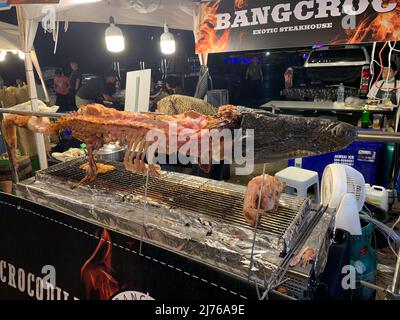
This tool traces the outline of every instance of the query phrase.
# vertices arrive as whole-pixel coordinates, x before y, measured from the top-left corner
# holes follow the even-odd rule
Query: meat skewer
[[[25,127],[37,132],[50,134],[57,133],[66,129],[70,129],[74,137],[84,142],[88,147],[88,168],[86,175],[80,183],[89,183],[95,181],[97,174],[97,167],[94,157],[95,151],[99,149],[106,143],[114,142],[129,143],[124,159],[124,163],[126,170],[136,173],[146,174],[148,169],[150,175],[155,176],[159,175],[159,167],[151,163],[146,166],[145,161],[147,152],[153,141],[147,141],[147,134],[151,131],[165,135],[167,145],[172,138],[178,141],[178,149],[185,142],[179,141],[178,136],[190,129],[189,137],[199,138],[203,129],[222,129],[229,126],[232,121],[219,116],[206,116],[192,111],[176,116],[170,116],[148,113],[144,114],[119,111],[96,104],[92,104],[81,107],[79,111],[68,114],[62,117],[54,124],[47,123],[39,118],[26,116],[9,116],[2,123],[6,141],[12,151],[12,162],[17,168],[16,153],[16,127]],[[171,127],[176,128],[175,132],[171,132]],[[200,145],[202,139],[198,139]]]
[[[197,158],[212,150],[202,151],[201,138],[210,136],[204,133],[205,129],[215,129],[219,130],[241,128],[245,134],[241,141],[246,142],[253,135],[246,135],[248,129],[254,130],[254,163],[262,163],[323,153],[342,149],[354,141],[357,135],[357,130],[353,126],[343,123],[311,118],[304,118],[289,116],[279,116],[263,111],[228,105],[220,108],[216,116],[208,116],[192,111],[172,116],[148,113],[138,113],[119,111],[96,104],[92,104],[81,107],[79,111],[68,114],[58,119],[57,123],[49,125],[45,118],[12,115],[5,118],[2,124],[5,139],[12,152],[11,156],[14,166],[17,167],[16,154],[16,127],[24,127],[36,132],[51,134],[57,133],[66,129],[70,129],[74,137],[86,143],[89,149],[88,156],[91,169],[87,171],[87,175],[82,182],[91,182],[96,178],[97,172],[94,159],[94,154],[104,143],[117,142],[130,145],[124,158],[125,169],[135,173],[145,173],[149,170],[150,175],[158,175],[158,168],[152,163],[145,165],[146,151],[152,146],[154,141],[148,141],[149,145],[142,141],[151,131],[165,135],[167,147],[170,141],[189,129],[193,132],[185,137],[190,138],[196,138],[199,143]],[[200,167],[206,172],[210,171],[212,157],[209,163],[200,163]],[[223,158],[223,144],[220,142],[221,150],[218,161]],[[177,145],[178,149],[185,143],[179,140]],[[171,126],[175,128],[175,132],[170,132]]]

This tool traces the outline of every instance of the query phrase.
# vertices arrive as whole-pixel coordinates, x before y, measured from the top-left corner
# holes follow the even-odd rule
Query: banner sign
[[[207,266],[153,245],[120,234],[107,229],[15,197],[0,193],[0,299],[57,300],[175,300],[235,300],[256,299],[256,291],[253,285],[230,277]]]
[[[316,44],[353,44],[373,42],[394,41],[400,40],[400,2],[396,0],[311,0],[305,1],[271,0],[217,0],[200,4],[198,9],[195,25],[196,49],[197,54],[294,47],[312,46]]]
[[[9,1],[0,0],[0,11],[4,10],[8,10],[12,8],[11,7],[8,2]]]

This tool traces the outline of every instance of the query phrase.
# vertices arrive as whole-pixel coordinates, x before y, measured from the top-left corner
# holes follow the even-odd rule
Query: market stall
[[[350,265],[351,235],[345,228],[340,232],[335,228],[337,215],[341,210],[324,196],[322,202],[284,193],[284,184],[264,172],[246,187],[168,172],[154,172],[155,168],[143,160],[148,148],[143,140],[143,133],[155,128],[166,128],[164,115],[143,113],[130,115],[98,106],[85,106],[77,113],[65,115],[38,112],[33,104],[33,112],[15,112],[11,114],[28,117],[16,125],[27,126],[34,130],[49,132],[53,129],[68,129],[88,146],[88,160],[80,158],[56,165],[38,172],[34,178],[16,183],[14,196],[0,195],[0,203],[4,210],[0,224],[5,227],[0,267],[9,274],[0,287],[0,296],[53,300],[58,299],[196,299],[200,298],[245,299],[283,298],[288,299],[344,299],[356,294],[360,298],[370,298],[375,294],[367,277],[365,287],[370,290],[343,288],[341,278],[343,268]],[[193,127],[196,133],[205,128],[259,130],[254,140],[255,162],[260,163],[303,154],[318,154],[341,149],[363,135],[348,124],[316,119],[278,116],[259,110],[228,106],[221,108],[214,117],[190,113],[167,118],[178,125]],[[49,17],[55,21],[81,21],[106,22],[111,14],[118,23],[158,25],[167,12],[168,23],[172,28],[193,29],[192,2],[168,1],[141,6],[135,1],[127,8],[127,2],[118,3],[102,1],[78,4],[74,1],[61,1]],[[252,48],[252,41],[245,40],[242,47],[232,42],[228,45],[219,38],[205,39],[206,27],[217,21],[211,18],[221,4],[221,13],[228,9],[218,1],[201,5],[195,20],[197,47],[202,62],[206,65],[208,53]],[[32,45],[39,21],[46,16],[40,5],[18,7],[19,22],[25,43],[23,51],[28,52]],[[123,164],[111,161],[95,161],[94,154],[104,143],[122,141],[128,145]],[[362,191],[366,184],[360,183],[347,192],[363,205]],[[390,293],[395,298],[398,291],[399,261]],[[261,215],[263,192],[267,192],[270,211]],[[38,120],[46,117],[59,120],[53,126]],[[229,29],[226,14],[218,29]],[[28,243],[33,250],[21,250]],[[244,141],[251,141],[251,135],[245,135]],[[232,32],[240,39],[240,30]],[[255,14],[260,23],[264,16]],[[390,139],[398,139],[398,134],[392,134]],[[235,1],[236,9],[244,5]],[[237,23],[245,24],[244,16]],[[330,174],[324,181],[335,178]],[[60,32],[58,26],[51,31]],[[389,235],[396,240],[394,232]]]
[[[0,49],[4,58],[7,53],[16,52],[24,61],[27,72],[27,76],[29,96],[32,100],[32,107],[37,110],[37,100],[32,97],[37,97],[35,80],[34,79],[33,68],[35,68],[42,86],[46,101],[48,102],[49,98],[37,56],[33,47],[29,50],[24,50],[24,46],[20,32],[17,26],[16,26],[1,22],[0,27]],[[41,168],[47,168],[46,151],[43,137],[39,134],[35,134],[35,140],[39,156]],[[20,101],[21,103],[26,101]]]

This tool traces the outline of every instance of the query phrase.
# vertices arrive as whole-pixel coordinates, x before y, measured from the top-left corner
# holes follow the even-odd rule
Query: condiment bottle
[[[362,116],[362,120],[361,127],[364,128],[369,128],[370,122],[370,115],[368,107],[368,105],[365,105],[363,111]]]

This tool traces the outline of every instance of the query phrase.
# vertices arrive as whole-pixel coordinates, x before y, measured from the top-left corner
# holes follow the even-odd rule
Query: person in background
[[[70,101],[69,103],[75,110],[76,106],[76,95],[82,85],[82,75],[79,69],[79,65],[75,62],[70,62],[70,67],[72,71],[70,75],[69,81],[70,83]]]
[[[154,84],[154,89],[152,94],[151,92],[150,101],[150,105],[149,110],[150,112],[154,112],[156,111],[158,102],[171,95],[174,94],[173,88],[165,82],[160,80],[156,83],[158,84]]]
[[[114,71],[107,71],[102,78],[94,78],[86,82],[78,91],[76,96],[76,100],[78,108],[83,105],[86,105],[91,103],[118,102],[124,102],[125,98],[115,98],[112,96],[115,92],[115,87],[117,76]]]
[[[218,110],[208,103],[203,100],[188,96],[177,95],[173,94],[166,97],[159,101],[158,100],[156,111],[158,113],[164,114],[172,116],[182,114],[186,112],[193,111],[206,115],[212,115],[216,114]],[[199,164],[191,164],[191,174],[197,176],[209,178],[216,180],[228,180],[230,177],[230,166],[223,161],[218,164],[211,164],[209,173],[204,173]],[[165,169],[171,171],[179,171],[179,167],[172,165],[167,165]]]
[[[400,82],[398,79],[398,67],[394,61],[390,67],[383,67],[382,72],[382,79],[373,84],[368,94],[368,98],[371,100],[376,100],[384,104],[388,104],[399,105],[400,101]]]
[[[17,79],[16,80],[16,84],[17,88],[20,88],[26,85],[24,81],[19,78]]]
[[[185,93],[183,89],[174,83],[168,82],[166,84],[166,90],[171,94],[185,95]]]
[[[4,86],[4,80],[0,74],[0,88],[1,90]]]
[[[252,64],[247,68],[246,75],[246,80],[249,92],[249,98],[256,98],[260,96],[261,86],[262,83],[264,78],[263,75],[262,69],[259,63],[257,58],[254,58]]]
[[[68,77],[65,76],[62,70],[57,70],[55,74],[55,76],[53,80],[54,84],[54,90],[56,93],[56,105],[60,107],[59,111],[62,112],[66,112],[70,111],[69,104],[70,100],[69,99],[69,90],[70,88],[69,81]]]

